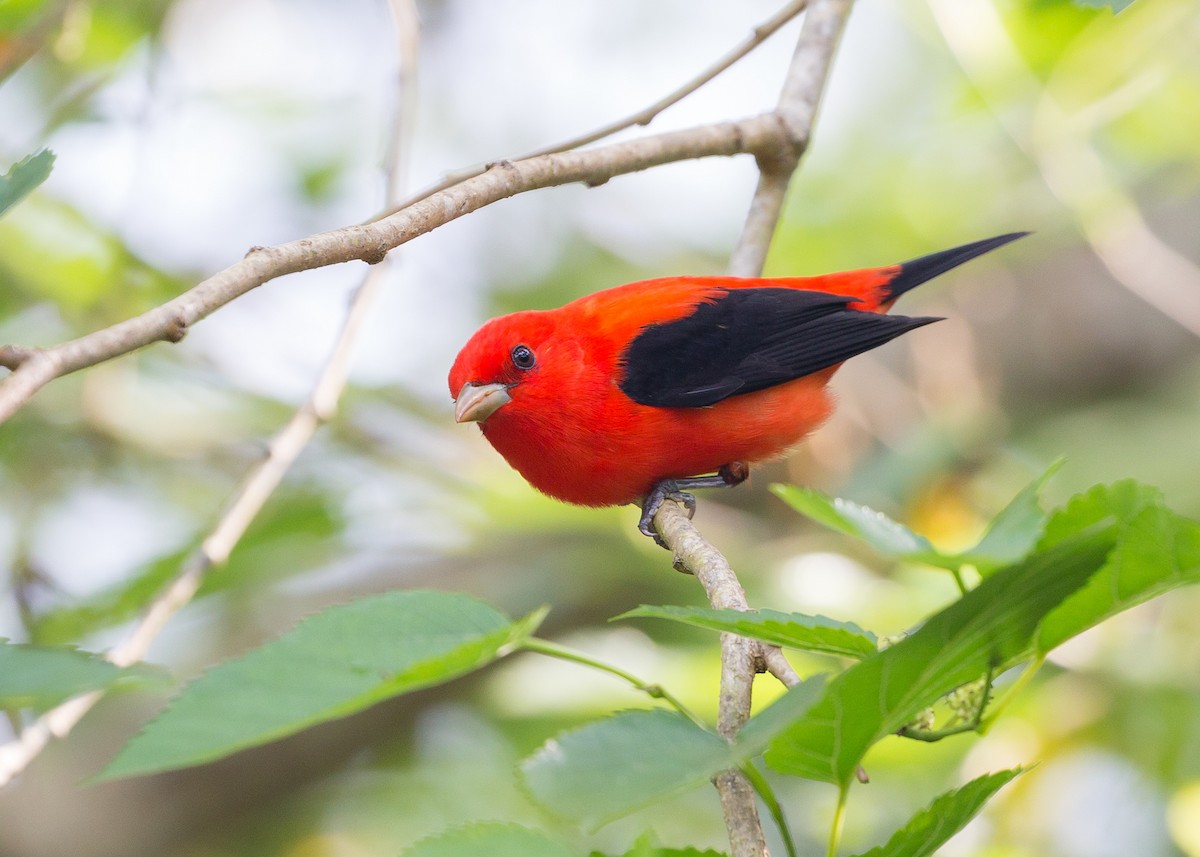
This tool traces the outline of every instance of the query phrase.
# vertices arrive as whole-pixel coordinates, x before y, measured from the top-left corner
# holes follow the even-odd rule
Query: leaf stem
[[[1011,703],[1014,698],[1030,683],[1045,661],[1045,654],[1043,653],[1032,659],[1023,672],[994,704],[988,716],[981,718],[978,731],[981,735],[987,733],[996,720]]]
[[[849,784],[845,783],[840,785],[837,803],[833,817],[826,857],[836,857],[837,852],[843,830],[849,790]]]
[[[742,771],[766,807],[777,827],[788,857],[797,857],[796,846],[782,807],[768,781],[752,762],[748,761],[740,767]]]
[[[647,682],[620,668],[596,659],[583,653],[540,638],[532,637],[521,642],[517,648],[590,667],[622,679],[638,690],[643,692],[655,699],[661,699],[681,714],[706,731],[712,731],[710,726],[676,697],[660,685]]]

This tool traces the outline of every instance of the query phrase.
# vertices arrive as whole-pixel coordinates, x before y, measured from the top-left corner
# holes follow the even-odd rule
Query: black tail
[[[924,256],[901,264],[900,271],[889,283],[892,300],[919,285],[976,257],[1031,233],[1028,232],[1015,232],[978,241]]]

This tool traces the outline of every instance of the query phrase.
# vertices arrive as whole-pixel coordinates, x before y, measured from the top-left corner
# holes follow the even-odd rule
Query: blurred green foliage
[[[797,519],[765,489],[772,480],[813,486],[886,512],[951,556],[977,543],[991,517],[1049,461],[1067,459],[1044,493],[1055,504],[1093,484],[1131,477],[1159,486],[1178,513],[1200,516],[1194,467],[1200,342],[1099,261],[1085,227],[1116,200],[1132,201],[1147,227],[1194,271],[1200,260],[1200,11],[1192,0],[1100,4],[1045,0],[994,0],[1021,67],[988,59],[966,74],[930,7],[919,0],[860,0],[767,272],[801,274],[892,262],[1011,228],[1037,230],[1010,253],[928,286],[907,306],[951,319],[844,368],[837,379],[840,414],[787,462],[765,466],[748,488],[702,499],[698,523],[741,572],[753,605],[897,632],[956,597],[948,576],[885,559]],[[711,715],[719,667],[711,635],[673,622],[608,625],[607,618],[645,603],[702,604],[699,588],[633,532],[634,510],[573,510],[533,494],[473,433],[450,424],[441,377],[468,330],[488,313],[556,304],[625,279],[721,270],[753,177],[719,200],[710,177],[724,166],[704,163],[672,192],[617,197],[651,176],[509,201],[451,228],[377,321],[394,350],[371,348],[337,419],[305,453],[233,556],[151,654],[185,677],[276,636],[302,615],[354,596],[422,585],[471,592],[515,616],[552,603],[544,633],[670,686],[696,710]],[[148,309],[236,259],[247,248],[367,217],[377,180],[347,139],[320,142],[348,102],[383,116],[364,79],[334,93],[303,75],[319,53],[350,58],[376,49],[330,22],[367,19],[361,34],[381,29],[376,4],[283,4],[256,30],[230,8],[178,2],[8,2],[0,5],[0,162],[7,166],[47,144],[60,156],[50,180],[0,219],[0,344],[41,345],[69,339]],[[290,282],[250,296],[200,325],[180,347],[158,346],[50,386],[0,431],[0,552],[10,573],[0,634],[98,649],[113,643],[206,534],[229,496],[297,400],[329,337],[303,314],[334,319],[343,305]],[[527,657],[213,765],[148,781],[78,788],[157,705],[126,696],[102,707],[0,797],[0,854],[311,855],[395,853],[431,833],[488,817],[540,828],[543,814],[511,786],[513,767],[548,735],[627,704],[612,683],[567,665],[533,666]],[[1199,594],[1184,589],[1107,622],[1061,650],[984,739],[923,746],[888,738],[865,758],[873,784],[852,794],[844,842],[850,853],[868,850],[950,786],[1039,758],[988,810],[991,844],[959,848],[997,857],[1200,854],[1200,651],[1194,643]],[[562,135],[533,124],[516,99],[551,117],[582,101],[600,125],[607,82],[625,70],[582,67],[621,49],[513,7],[502,7],[514,25],[556,33],[578,65],[566,96],[513,94],[499,114],[472,113],[454,100],[510,73],[503,63],[482,71],[468,61],[498,37],[498,23],[467,3],[424,3],[420,176],[429,180],[461,163],[503,156]],[[664,844],[724,847],[715,795],[701,789],[603,828],[592,842],[605,853],[623,853],[648,829]],[[605,25],[633,16],[682,78],[728,45],[727,30],[689,57],[691,7],[610,5]],[[804,852],[821,848],[834,797],[800,781],[776,784]],[[257,182],[273,169],[282,175],[278,206],[245,226],[197,272],[192,246],[244,216],[268,192]],[[196,225],[157,207],[165,197],[207,213],[196,186],[230,172],[245,189]],[[1098,157],[1104,184],[1074,197],[1056,192],[1045,155],[1060,166]],[[256,79],[233,92],[196,69],[197,45]],[[180,156],[170,180],[149,171],[150,157],[201,138],[207,157]],[[641,79],[613,100],[625,112],[661,95]],[[254,31],[260,65],[236,66],[238,36]],[[617,203],[624,232],[585,214]],[[1167,296],[1186,307],[1197,287],[1194,273]],[[730,224],[716,240],[684,210]],[[823,655],[794,656],[803,675],[827,668]],[[322,20],[330,40],[315,42],[299,21]],[[30,33],[40,40],[30,58],[9,66]],[[1101,840],[1085,838],[1099,813],[1110,823]],[[740,33],[772,10],[763,5],[737,24]],[[764,681],[756,693],[765,705],[779,690]],[[750,110],[738,101],[708,119]],[[499,125],[510,114],[531,137]],[[296,53],[274,52],[276,32]]]

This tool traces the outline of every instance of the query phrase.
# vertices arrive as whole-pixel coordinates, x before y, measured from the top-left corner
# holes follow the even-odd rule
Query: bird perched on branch
[[[642,502],[641,532],[657,539],[651,520],[666,496],[695,507],[687,489],[738,484],[747,478],[750,464],[780,456],[823,422],[834,408],[826,386],[841,362],[939,318],[886,315],[896,298],[933,277],[1028,233],[997,236],[891,266],[808,277],[763,279],[714,276],[677,276],[627,284],[586,296],[555,310],[518,312],[488,321],[462,348],[448,376],[457,422],[477,422],[484,436],[533,487],[556,499],[591,507]]]

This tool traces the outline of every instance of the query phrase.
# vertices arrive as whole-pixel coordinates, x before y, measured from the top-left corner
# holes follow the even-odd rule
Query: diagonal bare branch
[[[495,163],[482,175],[469,179],[376,222],[340,228],[271,247],[253,247],[244,259],[217,273],[176,298],[141,315],[77,339],[48,348],[0,347],[0,365],[14,370],[0,384],[0,422],[8,419],[46,384],[59,377],[114,358],[159,341],[179,342],[189,327],[250,290],[286,274],[357,260],[378,263],[388,251],[480,208],[523,192],[581,182],[594,186],[619,176],[682,160],[775,151],[782,135],[774,113],[737,120],[715,123],[585,150],[544,155],[521,161]]]
[[[682,141],[670,134],[671,140],[648,138],[637,147],[645,152],[599,150],[582,164],[560,165],[540,159],[607,137],[624,128],[646,123],[741,59],[799,13],[809,0],[794,0],[757,27],[742,42],[691,81],[638,113],[585,135],[517,158],[455,173],[359,227],[348,227],[270,248],[252,248],[243,261],[208,279],[179,297],[134,319],[52,348],[38,349],[15,345],[0,346],[0,366],[13,370],[13,375],[0,382],[0,422],[5,421],[43,386],[56,378],[159,341],[178,342],[190,326],[251,289],[288,273],[354,260],[375,261],[395,246],[488,204],[524,191],[581,181],[593,186],[614,176],[680,160],[717,155],[730,155],[770,148],[772,142],[760,139],[780,131],[758,127],[747,145],[741,145],[744,130],[727,128],[724,141],[709,133],[719,126],[706,126],[683,133],[696,145],[655,157],[655,148],[673,149]],[[390,230],[369,231],[366,235],[353,231],[400,218],[402,238]],[[512,166],[529,162],[547,169],[530,171],[541,176],[513,174]],[[447,200],[444,192],[470,185]],[[418,205],[432,199],[435,204],[416,211]],[[556,181],[554,173],[566,173]]]
[[[184,562],[179,574],[151,605],[128,638],[107,654],[109,660],[121,667],[142,660],[171,617],[191,601],[210,569],[222,566],[321,425],[332,420],[348,380],[349,366],[357,342],[385,284],[387,261],[370,268],[355,293],[334,346],[307,399],[269,444],[266,456],[247,475],[211,532]],[[384,167],[385,196],[389,201],[400,196],[415,105],[419,26],[414,0],[388,0],[396,26],[399,56],[396,99]],[[0,748],[0,787],[7,783],[30,764],[53,737],[64,738],[104,694],[98,691],[69,700],[35,721],[12,742]]]
[[[648,125],[662,112],[695,92],[750,53],[801,12],[808,4],[808,0],[792,0],[774,15],[759,25],[740,43],[692,79],[650,105],[628,116],[605,125],[595,130],[561,142],[534,150],[509,160],[523,160],[541,155],[577,149],[606,138],[628,128]],[[377,220],[469,178],[482,174],[491,165],[477,165],[449,173],[439,182],[417,193],[371,220]]]

